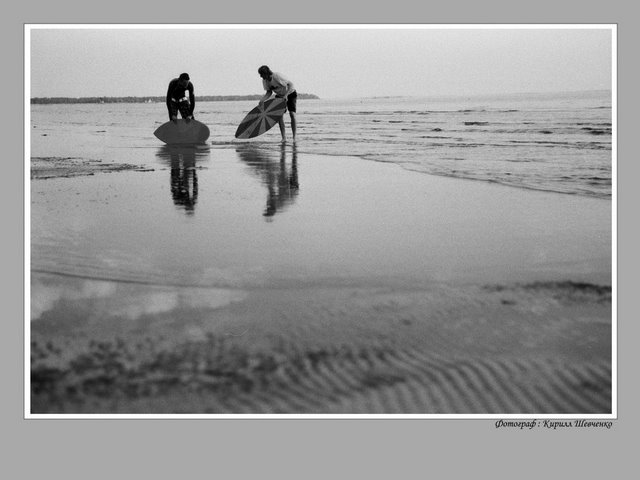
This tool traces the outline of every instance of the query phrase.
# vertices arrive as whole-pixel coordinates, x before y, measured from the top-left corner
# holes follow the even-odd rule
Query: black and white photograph
[[[423,419],[615,419],[617,414],[616,232],[617,224],[617,29],[615,24],[99,24],[29,23],[24,26],[25,103],[25,418]]]

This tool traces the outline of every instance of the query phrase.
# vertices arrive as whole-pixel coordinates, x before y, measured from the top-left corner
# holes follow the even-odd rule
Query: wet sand
[[[191,155],[159,149],[154,166],[71,178],[31,176],[31,413],[369,414],[608,414],[612,409],[611,201],[523,190],[479,182],[434,177],[360,159],[306,155],[294,149],[247,145]]]

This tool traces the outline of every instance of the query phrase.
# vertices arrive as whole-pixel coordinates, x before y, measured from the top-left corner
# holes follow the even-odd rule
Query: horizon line
[[[388,95],[382,94],[358,96],[322,97],[316,94],[310,93],[299,93],[300,96],[307,96],[307,99],[344,99],[407,98],[444,97],[467,97],[490,96],[513,95],[570,94],[583,93],[606,92],[613,93],[613,88],[595,88],[591,89],[567,90],[527,91],[493,92],[453,93],[436,93],[405,95]],[[141,99],[153,99],[164,98],[164,95],[132,95],[122,96],[116,95],[112,96],[108,95],[90,95],[74,96],[54,95],[52,96],[39,96],[29,97],[30,100],[51,99],[72,99],[76,100],[85,99],[120,99],[124,98]],[[235,94],[197,95],[195,99],[202,98],[211,98],[230,99],[237,98],[250,100],[254,97],[262,97],[263,94]]]

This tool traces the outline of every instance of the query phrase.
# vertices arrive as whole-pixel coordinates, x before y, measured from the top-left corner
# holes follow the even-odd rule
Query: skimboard
[[[239,125],[235,135],[236,138],[244,139],[253,138],[266,132],[277,123],[286,111],[286,100],[283,98],[273,98],[264,102],[262,106],[258,105],[247,114]]]
[[[210,133],[209,129],[205,124],[193,119],[189,122],[184,119],[178,119],[176,124],[170,121],[163,124],[155,130],[154,135],[166,144],[193,144],[204,143],[208,138]]]

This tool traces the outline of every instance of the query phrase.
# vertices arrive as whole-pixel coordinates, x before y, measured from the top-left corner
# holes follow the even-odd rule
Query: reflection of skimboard
[[[176,124],[170,121],[163,124],[155,130],[154,135],[162,141],[168,144],[193,144],[204,143],[209,136],[210,132],[208,127],[202,123],[192,119],[189,123],[182,119],[178,119]]]
[[[262,107],[259,105],[252,109],[241,122],[235,134],[236,138],[246,139],[255,137],[264,133],[276,124],[284,114],[286,110],[286,100],[283,98],[274,98],[265,101]]]

